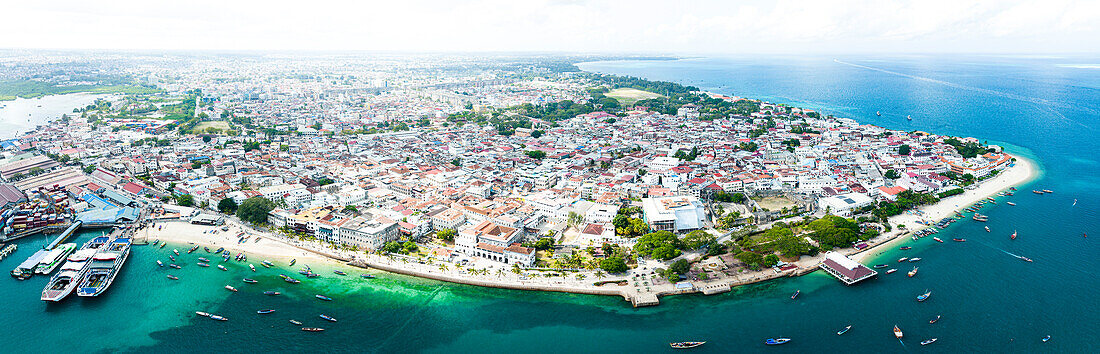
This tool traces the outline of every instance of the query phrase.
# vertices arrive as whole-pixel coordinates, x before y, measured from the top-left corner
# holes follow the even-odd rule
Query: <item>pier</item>
[[[0,250],[0,260],[2,260],[5,258],[17,249],[17,245],[15,244],[9,244],[5,246],[4,246],[2,250]]]
[[[68,228],[67,228],[52,242],[44,249],[48,250],[52,250],[65,241],[79,229],[82,225],[82,221],[79,220],[71,224]]]

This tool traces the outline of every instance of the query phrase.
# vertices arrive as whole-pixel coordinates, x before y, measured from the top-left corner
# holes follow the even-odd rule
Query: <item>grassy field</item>
[[[627,106],[631,105],[640,100],[663,97],[662,95],[654,93],[631,88],[618,88],[605,94],[605,96],[613,98],[619,101],[620,105]]]
[[[755,199],[760,207],[773,211],[778,211],[785,207],[790,208],[796,206],[795,202],[787,198],[779,197],[767,197],[760,199]]]
[[[223,131],[231,129],[229,123],[225,121],[205,121],[197,125],[195,129],[197,131],[203,131],[207,129],[212,127]]]

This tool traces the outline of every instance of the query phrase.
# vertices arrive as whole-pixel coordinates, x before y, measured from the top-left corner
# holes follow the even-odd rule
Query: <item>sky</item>
[[[1093,53],[1100,49],[1100,1],[1052,0],[1009,0],[987,1],[949,0],[770,0],[682,1],[670,0],[600,1],[577,0],[440,0],[350,1],[328,0],[198,0],[176,1],[146,0],[65,0],[31,1],[5,0],[0,4],[0,48],[89,49],[362,51],[397,52],[540,52],[686,54],[821,53]]]

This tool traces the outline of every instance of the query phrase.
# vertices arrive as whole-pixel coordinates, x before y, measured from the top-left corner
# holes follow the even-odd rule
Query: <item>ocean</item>
[[[323,277],[294,285],[280,281],[278,274],[296,275],[296,266],[250,271],[245,264],[230,263],[228,272],[195,266],[197,254],[180,256],[181,271],[156,267],[155,260],[167,261],[171,248],[137,246],[116,283],[102,298],[70,298],[59,304],[44,304],[37,298],[47,279],[39,276],[23,282],[5,276],[0,281],[6,311],[0,317],[5,352],[192,352],[213,350],[231,352],[669,352],[669,341],[708,340],[692,352],[817,352],[884,353],[926,350],[941,352],[1097,352],[1100,309],[1091,302],[1100,285],[1092,269],[1096,268],[1100,160],[1092,154],[1100,149],[1100,69],[1088,68],[1100,58],[978,56],[947,57],[830,58],[758,57],[584,63],[583,70],[681,82],[715,92],[801,106],[890,128],[978,137],[1037,161],[1042,175],[1015,194],[981,210],[990,222],[959,221],[940,234],[939,238],[963,237],[968,243],[936,243],[929,238],[910,243],[912,251],[889,250],[868,259],[866,264],[896,264],[897,257],[922,257],[922,262],[901,264],[901,271],[849,287],[822,273],[735,288],[731,293],[713,296],[693,295],[662,297],[660,306],[636,309],[621,298],[480,288],[375,272],[377,280],[360,279],[361,270],[342,266],[348,277],[333,275],[334,266],[312,265]],[[11,270],[45,241],[42,237],[20,241],[20,250],[0,264]],[[320,333],[301,332],[289,319],[329,329]],[[229,317],[221,323],[193,315],[198,310]],[[764,346],[764,338],[792,337],[786,346]],[[904,276],[910,265],[921,266],[916,278]],[[928,289],[934,295],[920,304],[914,298]],[[900,342],[892,334],[894,324],[906,333]],[[86,230],[76,241],[81,243],[99,232]],[[330,324],[317,317],[322,312],[339,320]],[[285,293],[280,298],[261,295],[269,289]],[[1031,189],[1052,189],[1054,194],[1034,195]],[[940,340],[924,348],[918,342],[934,337]],[[1009,253],[1034,258],[1034,263],[1022,262]],[[324,294],[336,300],[322,303],[313,295]],[[275,308],[274,314],[258,315],[256,309]],[[834,333],[849,324],[853,328],[841,337]],[[240,283],[242,277],[256,278],[259,284]],[[794,290],[802,290],[797,300],[788,298]],[[1014,229],[1020,233],[1015,241],[1008,239]],[[937,315],[943,316],[935,325],[927,323]],[[227,283],[241,292],[225,291]],[[181,280],[165,279],[170,272]]]

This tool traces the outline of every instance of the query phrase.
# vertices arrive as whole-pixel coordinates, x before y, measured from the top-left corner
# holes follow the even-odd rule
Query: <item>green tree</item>
[[[770,267],[775,266],[779,261],[779,257],[774,254],[767,254],[769,255],[763,257],[762,264],[763,266]]]
[[[899,146],[898,153],[900,155],[910,155],[911,151],[911,147],[908,145],[904,144]]]
[[[275,203],[263,197],[256,196],[246,199],[238,208],[236,214],[241,220],[257,224],[262,224],[267,223],[268,213],[275,208]]]
[[[754,268],[757,266],[761,265],[763,260],[761,255],[753,252],[748,251],[744,251],[736,255],[737,258],[747,265]]]
[[[689,262],[683,259],[680,259],[673,263],[668,269],[669,272],[679,275],[686,274],[690,270],[690,266]]]
[[[670,245],[663,245],[651,251],[650,254],[654,259],[665,260],[673,259],[681,255],[681,251],[678,249]]]
[[[545,132],[541,130],[534,130],[536,131],[532,131],[530,135],[534,138],[539,138],[544,135]]]
[[[716,237],[705,231],[701,230],[697,230],[690,232],[682,238],[682,240],[686,249],[698,249],[716,243]]]
[[[649,256],[656,259],[669,259],[674,258],[680,254],[679,248],[682,248],[682,242],[673,233],[666,231],[659,231],[642,235],[635,244],[634,249],[638,254]]]
[[[900,175],[898,171],[893,169],[888,169],[884,175],[884,176],[889,179],[896,179],[900,178]]]
[[[532,151],[527,151],[526,150],[525,155],[531,158],[538,159],[542,160],[541,159],[545,158],[546,154],[544,151],[536,150],[530,150]]]
[[[611,256],[600,261],[600,268],[608,273],[621,273],[626,272],[628,268],[623,258],[615,256]]]
[[[452,229],[441,229],[436,232],[436,237],[444,241],[453,242],[456,235],[456,231]]]
[[[185,194],[180,196],[176,197],[176,201],[178,205],[183,206],[188,206],[186,207],[194,206],[194,203],[193,196],[189,194]]]
[[[217,206],[218,210],[226,214],[234,214],[238,207],[237,203],[231,198],[224,198],[219,201]]]
[[[96,170],[97,166],[93,164],[94,165],[89,165],[84,167],[83,169],[84,173],[89,174],[90,174]]]

